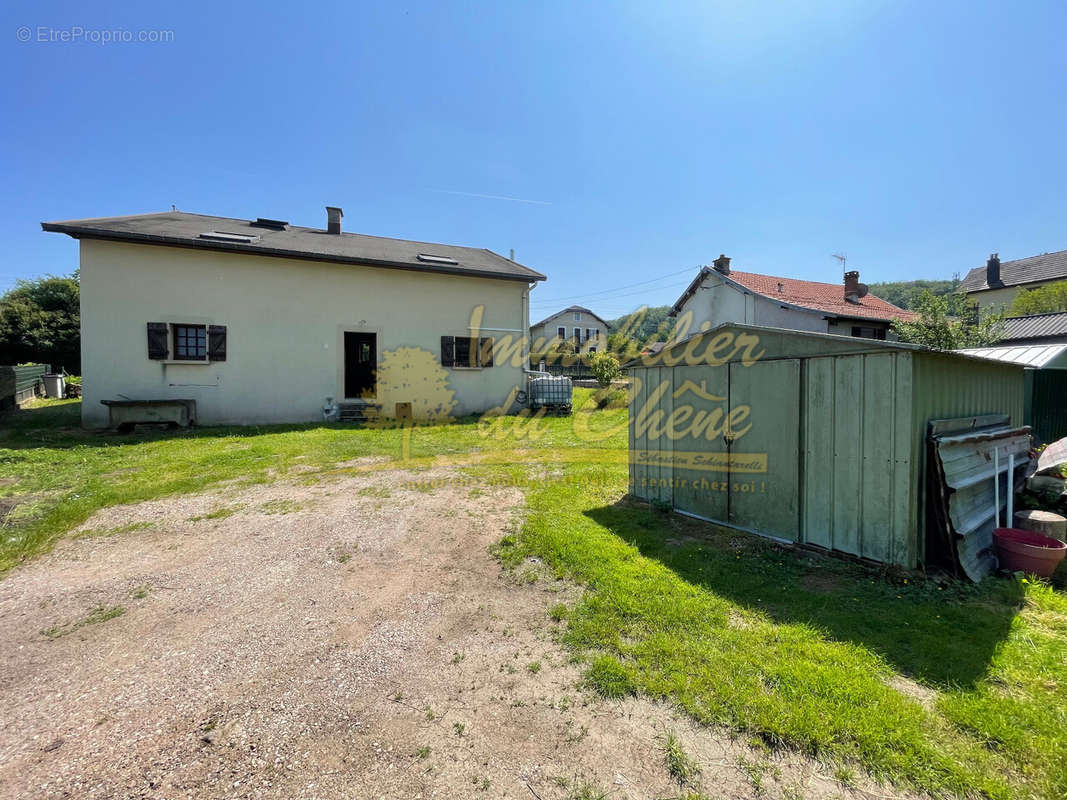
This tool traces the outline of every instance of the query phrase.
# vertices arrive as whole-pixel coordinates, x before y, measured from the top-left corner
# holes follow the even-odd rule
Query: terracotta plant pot
[[[1014,528],[995,528],[994,533],[1000,567],[1012,572],[1020,571],[1035,574],[1042,577],[1050,577],[1067,553],[1067,545],[1063,542],[1032,531]]]

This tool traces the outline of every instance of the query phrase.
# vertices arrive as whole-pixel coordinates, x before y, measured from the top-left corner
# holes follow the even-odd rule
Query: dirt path
[[[675,797],[684,793],[667,773],[657,735],[673,729],[703,769],[698,784],[715,797],[819,797],[837,795],[842,788],[815,763],[769,756],[715,732],[696,728],[664,706],[645,701],[602,702],[581,691],[580,670],[553,641],[549,607],[574,598],[573,589],[530,569],[505,575],[487,550],[520,514],[522,495],[515,489],[474,489],[454,483],[427,491],[409,486],[411,479],[454,478],[453,473],[382,472],[313,486],[280,485],[183,497],[104,510],[82,527],[93,534],[73,539],[0,582],[0,797],[303,798],[599,797],[624,798]]]

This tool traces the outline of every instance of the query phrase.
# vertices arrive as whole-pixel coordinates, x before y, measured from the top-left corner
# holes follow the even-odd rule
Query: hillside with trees
[[[649,342],[665,340],[674,323],[673,319],[668,317],[671,307],[667,305],[652,307],[644,307],[633,312],[608,321],[611,333],[617,333],[625,330],[630,333],[630,337],[641,346]]]
[[[936,297],[944,297],[955,292],[961,282],[957,277],[950,280],[921,280],[873,283],[869,285],[870,292],[880,298],[906,310],[919,311],[920,299],[924,292],[928,292]]]

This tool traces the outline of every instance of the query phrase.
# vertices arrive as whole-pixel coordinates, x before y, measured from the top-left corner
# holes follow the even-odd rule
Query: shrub
[[[606,387],[611,385],[612,381],[619,377],[621,373],[619,362],[614,355],[608,352],[600,351],[602,352],[593,353],[590,359],[590,367],[594,375],[601,387]]]

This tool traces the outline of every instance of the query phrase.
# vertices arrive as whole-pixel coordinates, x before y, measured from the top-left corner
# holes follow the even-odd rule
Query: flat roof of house
[[[918,314],[900,308],[869,293],[854,303],[845,300],[843,283],[832,284],[732,270],[726,275],[705,265],[671,309],[672,315],[676,315],[685,301],[696,291],[700,284],[710,273],[745,291],[751,292],[786,306],[815,312],[828,316],[852,319],[867,319],[881,321],[903,320],[910,321],[919,318]]]
[[[970,270],[959,286],[960,291],[971,292],[1015,286],[1023,284],[1061,279],[1067,279],[1067,250],[1047,253],[1015,260],[1002,262],[1000,268],[1000,283],[989,285],[986,279],[986,266],[976,267]]]
[[[487,249],[380,237],[354,233],[330,234],[326,230],[279,223],[282,228],[257,225],[256,221],[176,211],[126,216],[84,219],[40,223],[44,231],[64,233],[73,237],[191,248],[268,256],[403,269],[421,272],[530,281],[546,280],[545,275]]]
[[[1012,363],[1031,368],[1040,369],[1048,368],[1061,369],[1067,369],[1067,343],[1062,344],[1008,345],[979,348],[971,348],[954,351],[962,354]]]

